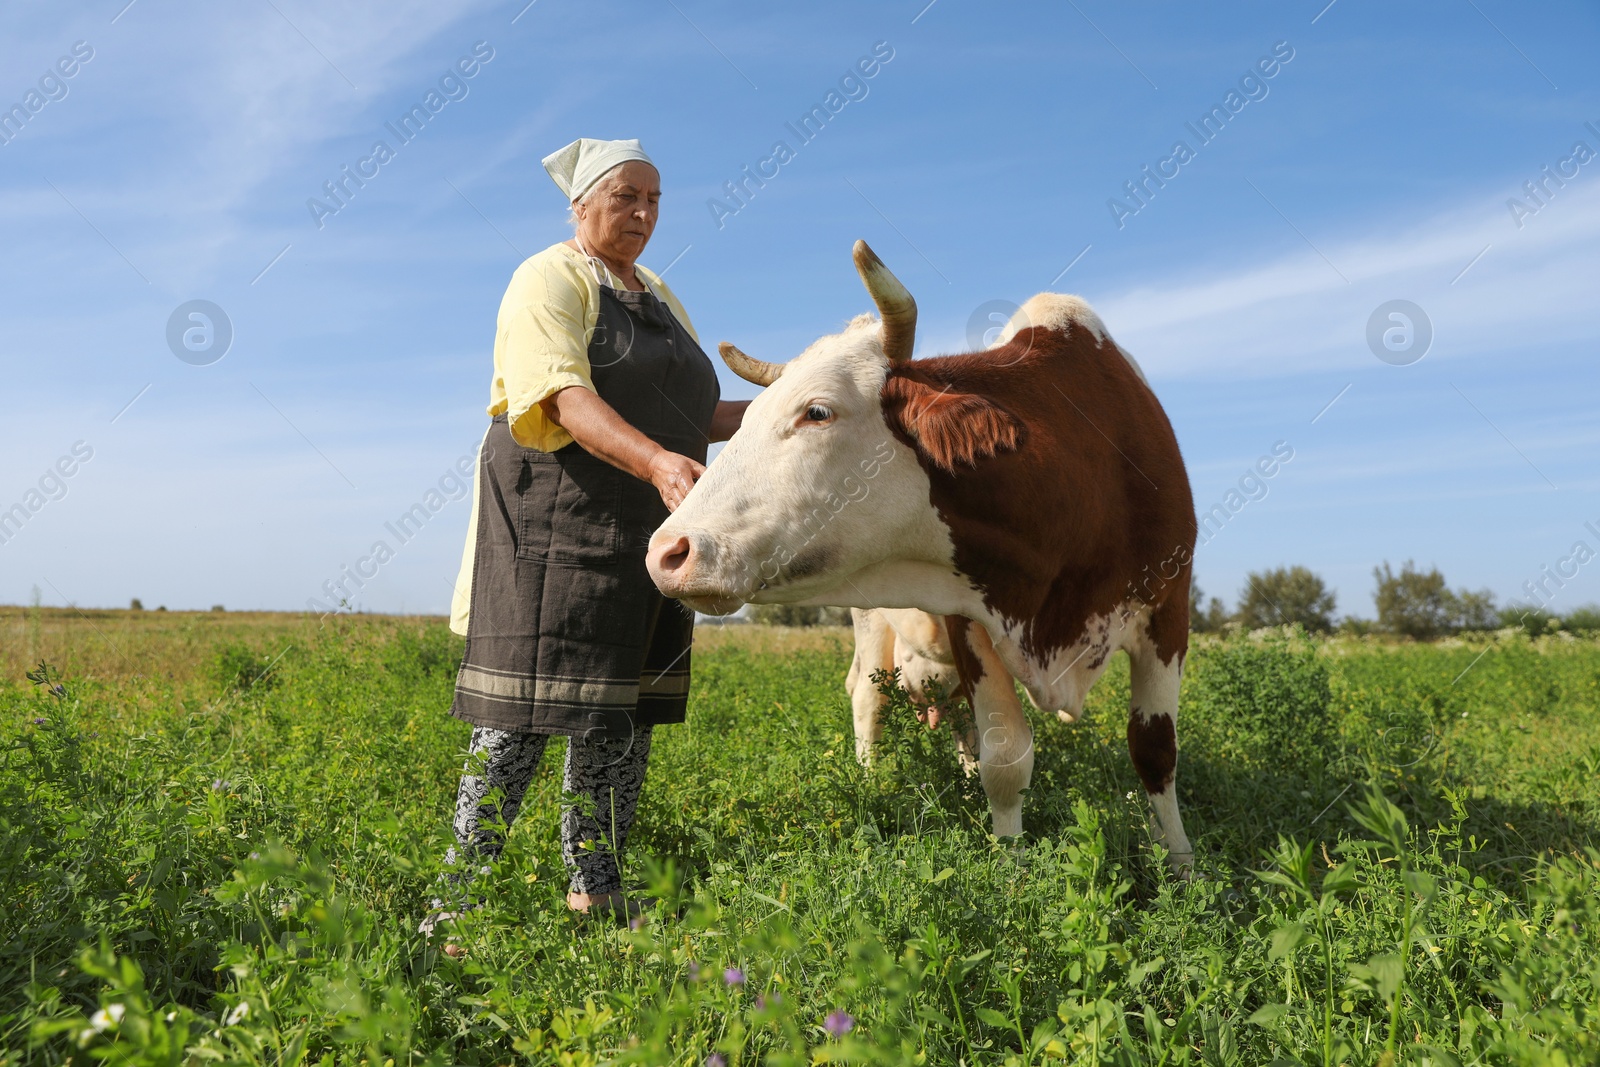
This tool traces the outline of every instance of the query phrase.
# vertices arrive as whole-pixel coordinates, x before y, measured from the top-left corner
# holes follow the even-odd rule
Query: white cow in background
[[[932,705],[935,695],[956,696],[961,684],[947,628],[942,618],[916,609],[852,609],[855,649],[845,684],[852,702],[857,758],[864,764],[870,762],[871,748],[882,739],[882,714],[888,703],[873,675],[898,670],[900,683],[918,709],[918,717],[932,729],[940,725],[940,711]],[[977,739],[969,724],[956,735],[963,767],[970,773],[976,766]]]

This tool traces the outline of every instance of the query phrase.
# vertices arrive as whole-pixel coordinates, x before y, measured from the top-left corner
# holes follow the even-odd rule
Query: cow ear
[[[977,394],[958,392],[904,375],[891,373],[881,393],[886,422],[935,465],[952,474],[959,467],[975,467],[980,460],[1019,449],[1026,434],[1020,421],[1003,407]]]

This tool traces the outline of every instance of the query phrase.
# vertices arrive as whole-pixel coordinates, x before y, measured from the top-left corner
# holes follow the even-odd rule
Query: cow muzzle
[[[710,615],[729,615],[743,605],[745,599],[715,575],[715,548],[709,537],[703,533],[669,534],[658,533],[651,539],[646,558],[646,568],[652,580],[663,595],[680,601],[695,610]]]

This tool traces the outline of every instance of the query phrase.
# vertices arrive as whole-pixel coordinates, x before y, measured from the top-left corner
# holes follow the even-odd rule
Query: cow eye
[[[808,407],[805,413],[805,420],[811,422],[827,422],[833,418],[833,412],[826,406],[814,404]]]

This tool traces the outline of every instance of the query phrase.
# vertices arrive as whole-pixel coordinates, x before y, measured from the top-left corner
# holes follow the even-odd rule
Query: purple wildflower
[[[687,973],[687,977],[690,982],[698,982],[700,978],[700,964],[696,961],[692,961],[688,964]]]
[[[641,917],[635,917],[630,920],[629,927],[631,931],[638,931],[644,926],[644,919]]]
[[[214,780],[211,786],[212,790],[217,791],[223,791],[229,788],[231,783],[225,780],[219,778]]]
[[[745,976],[743,971],[736,967],[728,967],[724,973],[724,981],[731,986],[739,986],[744,984],[745,980]]]
[[[44,725],[47,723],[47,719],[41,717],[37,717],[32,720],[35,725]]]
[[[841,1038],[852,1031],[855,1025],[854,1018],[842,1010],[835,1010],[826,1017],[823,1023],[823,1027],[833,1038]]]
[[[726,1059],[721,1053],[714,1053],[705,1060],[705,1067],[726,1067]]]

